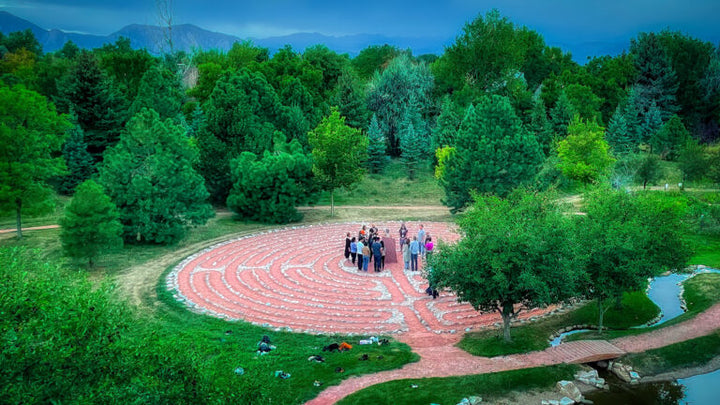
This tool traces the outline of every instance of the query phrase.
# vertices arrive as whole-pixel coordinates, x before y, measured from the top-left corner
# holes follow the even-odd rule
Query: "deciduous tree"
[[[588,184],[596,182],[604,176],[608,174],[614,160],[609,150],[609,146],[604,138],[604,129],[594,121],[586,122],[576,116],[568,128],[568,136],[558,143],[558,155],[560,159],[559,166],[564,175],[569,179]]]

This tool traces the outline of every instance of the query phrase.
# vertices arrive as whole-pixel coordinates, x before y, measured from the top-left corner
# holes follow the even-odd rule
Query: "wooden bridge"
[[[583,340],[577,341],[566,342],[554,347],[547,349],[548,354],[560,359],[565,363],[576,364],[594,362],[602,360],[608,360],[617,358],[623,356],[626,352],[607,341],[601,340]]]

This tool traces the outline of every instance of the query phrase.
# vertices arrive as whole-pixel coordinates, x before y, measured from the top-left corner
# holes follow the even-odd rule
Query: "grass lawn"
[[[381,174],[368,174],[360,183],[355,185],[352,190],[336,190],[334,194],[334,203],[338,205],[396,206],[407,205],[441,205],[441,200],[444,196],[444,190],[438,184],[429,165],[421,170],[417,171],[417,178],[411,181],[407,178],[405,166],[398,158],[390,161]],[[330,205],[330,194],[324,191],[316,205]]]
[[[623,363],[631,365],[641,376],[646,375],[655,375],[660,373],[669,372],[684,368],[697,367],[707,363],[714,358],[720,355],[720,330],[713,334],[640,353],[631,354],[624,356],[621,360]]]
[[[338,402],[339,405],[368,404],[378,405],[385,404],[401,405],[428,404],[457,404],[463,397],[474,396],[479,396],[483,399],[483,403],[500,398],[517,391],[538,390],[548,389],[554,386],[559,380],[570,380],[579,367],[575,365],[559,365],[556,366],[456,377],[396,380],[372,386],[357,392]],[[418,388],[412,388],[413,384]]]
[[[590,324],[596,324],[598,315],[596,302],[590,302],[575,310],[562,314],[554,315],[536,322],[511,328],[512,342],[508,344],[503,341],[502,330],[485,330],[466,334],[458,346],[474,355],[489,357],[543,350],[548,348],[548,337],[560,329],[571,325]],[[642,291],[624,295],[622,302],[624,307],[619,310],[612,307],[605,313],[605,325],[610,328],[627,328],[632,326],[641,325],[653,319],[659,312],[658,308]]]

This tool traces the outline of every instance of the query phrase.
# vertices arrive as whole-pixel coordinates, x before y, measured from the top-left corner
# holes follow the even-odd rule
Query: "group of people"
[[[364,224],[359,231],[357,237],[353,236],[348,232],[346,236],[344,257],[358,266],[358,271],[368,271],[370,263],[374,263],[373,267],[375,272],[381,272],[385,267],[385,263],[395,263],[397,259],[395,243],[387,227],[384,231],[384,235],[380,235],[375,225],[371,224],[369,229]],[[424,226],[420,223],[418,233],[410,239],[407,227],[404,222],[400,224],[399,235],[399,246],[403,261],[405,270],[419,271],[418,257],[422,256],[424,260],[433,252],[434,244],[429,233],[425,231]]]

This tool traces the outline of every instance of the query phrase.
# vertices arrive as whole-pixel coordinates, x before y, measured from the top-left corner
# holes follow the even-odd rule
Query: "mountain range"
[[[225,51],[230,49],[233,43],[249,40],[257,46],[266,48],[272,53],[288,44],[296,50],[301,52],[311,45],[322,44],[339,53],[354,56],[367,46],[388,44],[403,49],[411,49],[415,55],[430,54],[441,54],[446,46],[450,45],[454,39],[429,37],[418,38],[404,37],[392,37],[370,34],[361,34],[342,36],[329,36],[317,33],[297,33],[284,36],[263,38],[241,38],[231,35],[206,30],[191,24],[181,24],[172,27],[172,40],[174,49],[188,51],[199,49],[216,49]],[[158,26],[131,24],[109,35],[104,36],[61,31],[57,29],[46,29],[5,11],[0,11],[0,32],[6,34],[16,31],[31,30],[42,46],[44,52],[53,52],[61,48],[68,40],[83,48],[90,49],[100,47],[108,43],[113,43],[122,36],[128,38],[132,47],[136,49],[145,49],[154,54],[162,54],[166,29]],[[584,63],[588,57],[598,55],[616,55],[629,45],[626,41],[615,41],[572,44],[550,44],[572,53],[573,59],[580,63]]]

